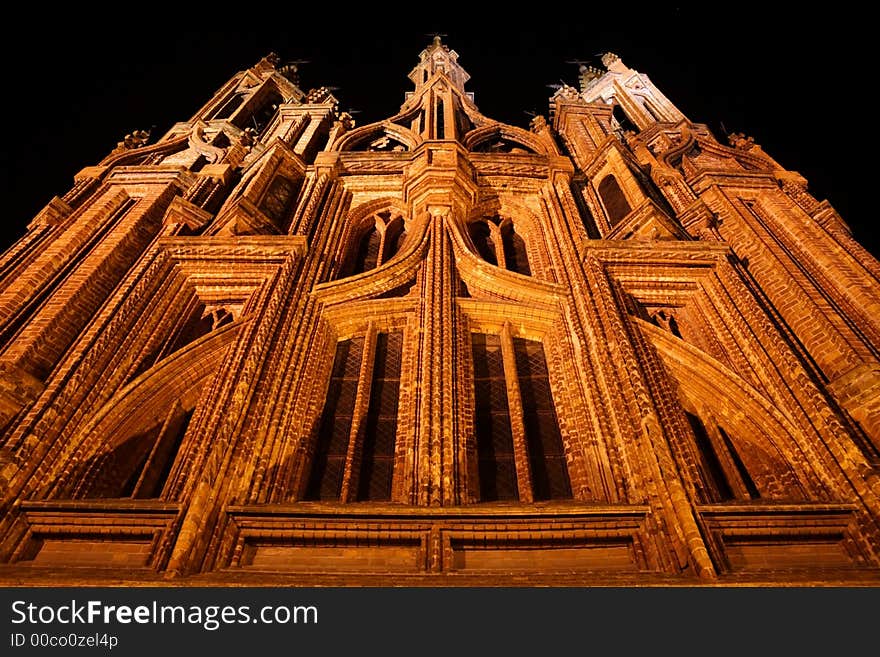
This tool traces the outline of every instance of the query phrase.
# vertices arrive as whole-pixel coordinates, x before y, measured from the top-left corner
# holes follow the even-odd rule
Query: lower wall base
[[[173,524],[180,509],[164,503],[125,503],[119,501],[31,502],[24,505],[25,528],[9,563],[0,567],[0,583],[42,586],[68,585],[255,586],[607,586],[783,585],[850,585],[880,581],[880,568],[858,547],[853,507],[837,504],[731,504],[697,507],[717,576],[700,580],[689,567],[682,570],[663,555],[671,550],[647,530],[649,508],[642,506],[536,505],[532,507],[495,505],[454,508],[418,509],[388,505],[372,507],[306,504],[229,507],[216,550],[197,566],[205,572],[180,577],[164,572]]]
[[[432,573],[376,575],[352,573],[324,574],[254,571],[239,569],[183,576],[174,576],[149,571],[106,568],[55,568],[0,564],[0,586],[15,587],[304,587],[313,588],[336,587],[616,587],[880,587],[880,571],[853,570],[847,571],[811,570],[787,571],[768,571],[743,575],[724,575],[714,579],[700,579],[687,573],[677,576],[649,573],[556,573],[552,574],[494,573]]]

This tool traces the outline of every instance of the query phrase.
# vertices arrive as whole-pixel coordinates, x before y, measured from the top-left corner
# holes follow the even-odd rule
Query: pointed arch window
[[[442,99],[438,99],[436,105],[436,119],[435,123],[436,127],[436,139],[445,139],[445,116],[444,103]],[[441,70],[438,66],[438,70]]]
[[[285,101],[274,83],[268,83],[253,93],[245,91],[238,92],[227,101],[212,118],[219,119],[231,119],[232,123],[242,129],[252,128],[260,137],[269,126],[279,107]]]
[[[697,462],[709,502],[717,502],[756,499],[760,497],[760,493],[746,468],[726,431],[714,422],[705,423],[699,415],[690,408],[684,411],[694,440],[694,447],[698,457]]]
[[[368,330],[368,335],[340,341],[337,345],[325,406],[319,423],[311,468],[304,495],[305,500],[348,501],[386,501],[391,499],[397,428],[397,416],[403,340],[402,332],[374,333]]]
[[[616,127],[616,131],[620,137],[623,137],[626,132],[636,132],[640,131],[620,105],[615,100],[612,112],[613,125]]]
[[[531,272],[528,259],[526,243],[514,227],[513,222],[508,219],[496,216],[472,222],[469,226],[469,234],[478,253],[486,262],[520,274],[530,276]]]
[[[77,495],[86,498],[118,498],[153,499],[166,497],[168,485],[195,408],[185,409],[177,401],[160,420],[152,426],[133,435],[108,452],[88,461],[85,465],[81,476],[77,476],[83,483]]]
[[[601,181],[598,186],[598,192],[606,211],[609,223],[612,227],[618,223],[631,212],[631,208],[619,184],[613,174],[608,174]]]
[[[217,120],[222,119],[228,119],[237,109],[241,107],[244,102],[245,94],[241,93],[236,93],[224,103],[216,113],[213,118]]]
[[[284,225],[291,211],[302,183],[302,179],[295,180],[284,175],[278,175],[271,182],[263,196],[258,207],[265,214],[279,226]]]
[[[475,430],[477,438],[477,458],[481,501],[519,500],[515,453],[501,346],[500,336],[474,333],[472,337],[472,349],[474,372],[475,412]]]
[[[522,237],[515,230],[511,221],[504,221],[501,226],[501,232],[504,251],[505,268],[509,270],[523,275],[530,276],[531,274],[526,248],[526,244]]]
[[[381,251],[382,255],[381,260],[383,264],[388,261],[397,254],[402,246],[406,236],[405,226],[402,215],[389,219],[385,226],[385,233],[383,238]]]
[[[356,251],[349,256],[349,263],[342,268],[341,277],[362,273],[379,267],[392,258],[397,254],[404,242],[406,234],[405,226],[402,215],[395,214],[390,211],[384,211],[374,215],[367,219],[368,229],[358,238]]]
[[[571,499],[572,495],[563,443],[550,388],[548,371],[543,346],[540,342],[511,337],[507,329],[500,335],[473,333],[472,338],[472,353],[474,372],[474,422],[476,438],[480,501],[517,500],[521,501]]]
[[[361,238],[355,260],[353,273],[361,273],[368,271],[377,267],[380,261],[380,251],[382,236],[377,227],[371,227]]]
[[[478,253],[482,259],[493,265],[497,265],[498,261],[496,255],[496,246],[492,231],[493,225],[486,221],[476,221],[469,224],[469,235]]]
[[[262,137],[264,133],[269,126],[279,107],[283,103],[283,99],[279,92],[273,88],[263,95],[254,108],[249,118],[248,124],[243,127],[252,127],[258,135]]]

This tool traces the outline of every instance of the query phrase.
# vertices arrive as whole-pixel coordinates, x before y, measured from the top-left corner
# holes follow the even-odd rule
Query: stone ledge
[[[646,505],[597,505],[578,503],[547,503],[519,504],[495,503],[448,507],[421,507],[399,504],[338,504],[322,502],[297,502],[285,504],[227,506],[227,512],[232,515],[263,516],[281,516],[315,518],[324,516],[335,519],[350,517],[376,516],[385,519],[395,517],[404,520],[420,520],[436,518],[461,519],[487,518],[520,519],[547,517],[596,517],[604,515],[626,517],[644,517],[651,509]]]
[[[430,573],[385,575],[353,574],[318,575],[306,573],[263,572],[234,569],[169,578],[162,574],[147,570],[134,571],[126,568],[81,568],[74,572],[65,568],[0,564],[0,586],[19,587],[54,587],[65,586],[106,587],[111,586],[176,588],[262,587],[285,588],[314,587],[340,587],[347,588],[370,587],[480,587],[484,588],[517,586],[582,588],[587,587],[685,587],[689,588],[740,587],[880,587],[880,571],[829,572],[821,569],[793,572],[727,575],[711,580],[699,579],[688,574],[676,575],[631,573],[593,574],[506,574]]]

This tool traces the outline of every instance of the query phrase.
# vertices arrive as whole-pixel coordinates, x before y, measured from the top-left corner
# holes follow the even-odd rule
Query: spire
[[[419,63],[410,73],[408,77],[416,86],[417,92],[433,79],[436,74],[444,74],[449,81],[462,92],[464,92],[464,85],[470,78],[469,74],[457,63],[458,54],[443,43],[440,35],[435,35],[431,43],[419,54]]]
[[[441,35],[434,35],[432,41],[419,55],[419,61],[409,74],[409,78],[415,85],[415,91],[407,92],[401,111],[409,116],[415,116],[412,129],[424,139],[458,139],[474,127],[470,114],[476,111],[472,94],[463,89],[470,76],[458,63],[458,54],[442,42]]]

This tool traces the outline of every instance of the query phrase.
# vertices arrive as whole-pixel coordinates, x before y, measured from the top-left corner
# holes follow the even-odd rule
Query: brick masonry
[[[812,197],[802,176],[785,169],[743,134],[721,144],[704,125],[690,121],[644,76],[608,52],[602,69],[584,69],[580,89],[561,87],[527,130],[495,122],[477,110],[456,53],[435,38],[408,76],[415,85],[397,115],[358,127],[326,87],[305,92],[273,55],[232,77],[190,120],[176,124],[153,144],[142,133],[131,134],[101,162],[81,170],[68,194],[52,200],[0,262],[0,584],[307,585],[682,585],[880,585],[880,264],[855,241],[833,207]],[[514,499],[486,499],[484,398],[476,392],[471,334],[498,335],[504,412],[510,436]],[[338,497],[305,498],[321,458],[322,420],[338,346],[354,338],[364,347],[350,383],[352,421],[343,434]],[[381,460],[370,452],[379,398],[394,422],[387,499],[371,498],[359,484]],[[557,497],[540,500],[542,457],[534,431],[557,425],[566,479]],[[523,380],[514,343],[542,345],[547,378]],[[403,338],[394,376],[384,379],[379,337],[394,332]],[[549,385],[553,408],[538,417],[531,386]]]

